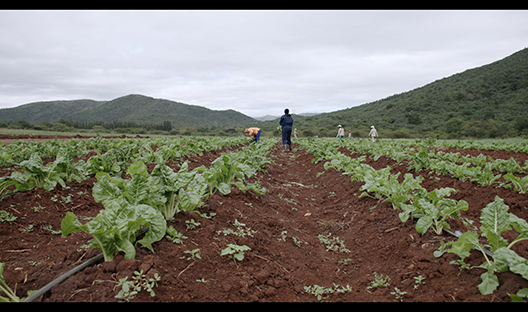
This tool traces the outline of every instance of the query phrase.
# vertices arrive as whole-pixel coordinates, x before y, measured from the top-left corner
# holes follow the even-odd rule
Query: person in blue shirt
[[[280,121],[280,125],[282,129],[282,139],[283,147],[284,147],[283,151],[284,153],[287,149],[288,146],[290,152],[291,150],[292,152],[291,141],[291,136],[293,123],[293,119],[289,113],[289,109],[287,107],[284,111],[284,115],[281,116]]]

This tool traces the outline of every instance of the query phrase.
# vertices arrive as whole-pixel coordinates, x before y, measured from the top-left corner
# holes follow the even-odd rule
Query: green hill
[[[454,138],[465,137],[488,137],[513,136],[521,134],[528,135],[528,49],[526,48],[503,59],[484,66],[472,69],[438,80],[419,88],[369,103],[347,109],[304,118],[299,116],[295,117],[295,126],[301,134],[303,131],[308,135],[333,136],[337,135],[337,124],[343,125],[347,131],[351,130],[354,136],[367,136],[371,125],[375,125],[381,136],[390,137],[433,136]],[[263,128],[273,129],[279,121],[275,120],[262,123]]]
[[[0,121],[12,121],[25,120],[35,125],[45,121],[53,123],[62,119],[78,122],[91,122],[102,121],[106,123],[119,122],[135,122],[141,124],[158,124],[166,121],[170,121],[174,129],[189,127],[230,126],[253,122],[254,119],[234,110],[218,111],[199,106],[185,104],[168,100],[154,98],[135,94],[121,97],[108,101],[99,102],[90,100],[58,101],[40,102],[27,104],[12,108],[0,110]]]
[[[82,111],[89,110],[103,103],[98,101],[83,99],[85,100],[57,101],[51,101],[30,103],[11,108],[0,109],[0,121],[13,121],[15,122],[21,119],[33,124],[38,124],[43,121],[55,122],[61,119],[69,119],[71,115]]]

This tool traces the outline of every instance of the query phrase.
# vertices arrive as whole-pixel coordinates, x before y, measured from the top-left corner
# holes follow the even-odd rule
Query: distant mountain
[[[176,129],[187,127],[232,126],[254,122],[255,119],[234,110],[228,110],[218,111],[199,106],[186,104],[163,99],[157,99],[143,95],[133,94],[106,101],[81,100],[63,101],[54,101],[30,103],[13,108],[0,109],[0,121],[12,121],[25,120],[33,124],[38,124],[43,121],[56,122],[62,119],[76,121],[103,121],[108,123],[117,121],[121,122],[130,121],[141,123],[161,123],[169,120]]]
[[[15,122],[21,119],[29,122],[32,124],[38,124],[42,121],[56,122],[61,119],[69,119],[72,114],[84,111],[88,111],[105,102],[84,99],[82,100],[51,101],[30,103],[11,108],[0,109],[0,121],[13,121]]]

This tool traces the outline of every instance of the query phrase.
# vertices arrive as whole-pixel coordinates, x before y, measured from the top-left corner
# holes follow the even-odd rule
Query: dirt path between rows
[[[212,219],[201,218],[194,212],[179,213],[169,224],[188,237],[178,244],[165,238],[153,245],[155,253],[139,248],[135,260],[124,260],[121,253],[111,262],[91,266],[69,278],[38,300],[45,302],[116,302],[118,280],[142,269],[149,276],[158,273],[161,277],[153,298],[143,290],[132,301],[157,302],[318,302],[316,296],[305,291],[305,286],[349,287],[350,291],[325,295],[320,301],[344,302],[510,302],[508,295],[528,286],[528,280],[509,272],[499,274],[500,287],[491,295],[483,296],[477,290],[482,269],[461,270],[448,262],[458,259],[452,254],[437,258],[432,256],[442,240],[453,240],[448,235],[438,237],[429,232],[422,236],[416,232],[413,221],[401,222],[389,203],[381,203],[371,198],[358,198],[362,182],[354,182],[334,169],[324,170],[323,163],[312,164],[313,156],[295,144],[293,153],[283,153],[278,142],[272,149],[270,156],[276,163],[268,165],[266,173],[260,173],[251,182],[259,181],[268,191],[264,196],[251,191],[244,193],[235,188],[228,196],[212,195],[200,211],[207,214],[216,213]],[[91,192],[95,177],[81,183],[70,183],[68,190],[56,189],[50,192],[36,190],[16,194],[0,202],[0,210],[6,210],[19,218],[14,223],[0,222],[0,262],[6,262],[4,278],[22,296],[29,290],[38,289],[68,270],[97,254],[97,250],[83,247],[91,237],[81,231],[65,237],[52,233],[49,229],[58,230],[67,210],[84,219],[95,216],[103,207],[94,201]],[[471,209],[464,215],[478,222],[481,209],[497,195],[501,196],[510,207],[510,212],[528,219],[528,197],[512,191],[495,187],[482,187],[470,182],[463,182],[444,176],[438,177],[422,171],[426,178],[422,185],[427,188],[453,187],[460,190],[454,197],[468,201]],[[219,254],[230,243],[251,247],[243,261],[237,262]],[[319,235],[341,239],[349,251],[330,251],[320,242]],[[223,229],[234,228],[235,220],[254,232],[251,236],[242,237],[222,234]],[[375,163],[369,156],[366,161],[377,169],[390,165],[403,176],[407,168],[382,157]],[[375,273],[390,277],[390,286],[369,289]],[[203,157],[192,159],[195,165],[208,164],[218,156],[218,152],[206,152]],[[478,266],[485,260],[475,251],[466,261]],[[201,259],[187,260],[185,251],[199,249]],[[528,241],[515,246],[518,253],[527,258]],[[201,222],[194,230],[187,230],[186,221]],[[453,223],[453,230],[465,230],[462,224]],[[422,277],[424,283],[416,286],[415,280]],[[402,293],[397,297],[395,286]],[[60,200],[69,197],[71,201]]]

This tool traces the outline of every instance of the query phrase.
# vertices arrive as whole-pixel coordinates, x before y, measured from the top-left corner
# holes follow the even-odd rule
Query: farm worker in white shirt
[[[369,135],[370,136],[371,136],[373,142],[375,142],[375,137],[378,137],[378,133],[374,126],[372,124],[371,129]]]
[[[340,124],[338,127],[338,133],[336,137],[340,138],[339,139],[340,142],[344,136],[345,132],[344,133],[344,129]]]

